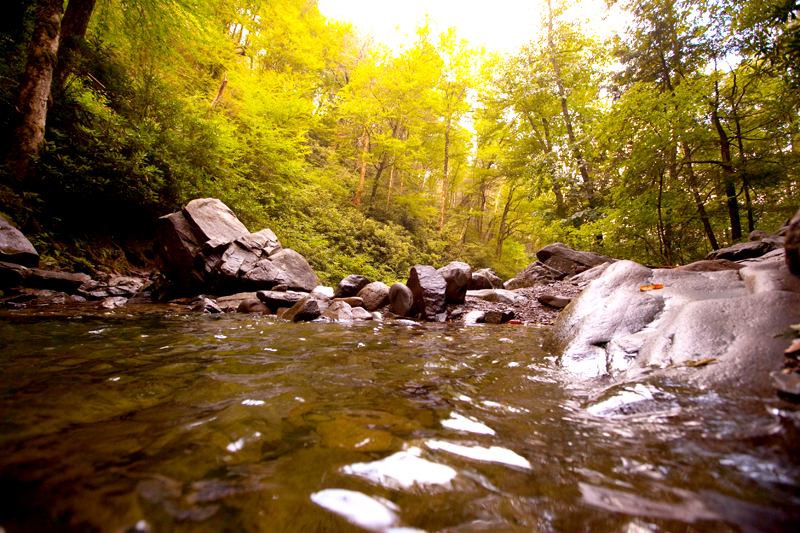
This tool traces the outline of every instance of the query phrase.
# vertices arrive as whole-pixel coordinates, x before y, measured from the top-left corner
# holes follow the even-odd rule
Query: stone
[[[257,253],[234,242],[228,245],[220,259],[206,278],[209,283],[208,286],[214,293],[219,294],[235,293],[241,290],[244,283],[249,290],[258,290],[270,287],[275,283],[264,286],[252,282],[252,278],[240,278],[241,273],[245,276],[250,272],[257,269],[262,263],[260,249]]]
[[[472,273],[469,285],[467,290],[484,290],[493,288],[492,284],[488,277],[481,274],[476,273]]]
[[[677,267],[678,270],[692,271],[697,272],[709,272],[725,270],[738,270],[744,267],[742,265],[726,259],[716,259],[714,260],[701,260],[685,265]]]
[[[206,297],[201,296],[190,304],[192,311],[200,312],[206,314],[219,314],[223,313],[223,311],[214,300]]]
[[[151,283],[141,278],[125,276],[112,276],[107,282],[108,287],[117,295],[124,295],[133,296],[141,291]]]
[[[334,291],[332,287],[328,287],[320,285],[313,289],[310,294],[314,297],[320,299],[320,298],[325,299],[334,299]]]
[[[503,288],[510,290],[532,287],[542,283],[551,283],[554,281],[560,280],[567,276],[567,273],[555,269],[539,261],[536,261],[528,266],[513,278],[505,283]]]
[[[546,305],[550,307],[557,308],[564,308],[572,301],[571,298],[548,294],[545,294],[538,297],[537,299],[541,304]]]
[[[282,249],[281,243],[275,234],[271,229],[266,228],[258,232],[249,234],[236,240],[238,244],[253,251],[259,250],[267,254],[267,256],[274,254]]]
[[[459,262],[452,262],[437,270],[445,280],[447,285],[446,292],[446,299],[448,303],[457,304],[463,303],[472,277],[471,267],[467,263]]]
[[[411,316],[415,310],[414,299],[414,295],[410,289],[405,284],[397,282],[392,285],[389,291],[389,304],[392,312],[399,316],[404,317]]]
[[[510,290],[500,289],[488,289],[490,290],[470,291],[467,292],[467,297],[471,297],[481,299],[485,301],[509,305],[517,305],[524,304],[528,299]]]
[[[416,265],[411,268],[409,277],[406,284],[413,294],[415,305],[424,319],[433,321],[437,320],[436,315],[442,313],[446,310],[446,292],[447,284],[445,280],[439,272],[431,266],[420,265]]]
[[[785,258],[789,271],[795,276],[800,277],[800,211],[798,211],[789,223],[785,230]]]
[[[356,296],[341,298],[333,298],[334,302],[339,301],[345,302],[352,307],[364,307],[364,303],[362,299]]]
[[[263,259],[254,264],[254,268],[243,274],[241,278],[244,288],[258,291],[270,289],[276,290],[280,284],[283,291],[288,290],[288,286],[278,281],[281,277],[282,271],[268,259]]]
[[[195,269],[195,258],[202,250],[202,246],[195,236],[187,220],[181,212],[177,212],[159,218],[156,223],[155,252],[156,266],[178,292],[188,292],[203,286],[204,280],[203,273]]]
[[[707,260],[726,259],[732,261],[736,261],[760,257],[778,247],[776,244],[765,241],[750,241],[736,244],[729,247],[716,250],[709,253],[705,258]]]
[[[248,298],[241,301],[235,310],[240,313],[257,314],[270,314],[272,310],[262,302],[257,299],[253,298]]]
[[[537,259],[545,265],[551,268],[564,273],[567,276],[575,275],[606,262],[613,262],[614,260],[606,256],[591,252],[576,250],[562,243],[553,243],[542,248],[536,253]]]
[[[344,301],[339,300],[333,302],[321,315],[332,320],[348,322],[353,320],[353,316],[352,307]]]
[[[24,280],[31,274],[31,270],[28,268],[19,264],[0,261],[0,288],[13,287],[24,283]]]
[[[291,290],[298,290],[307,292],[311,291],[319,285],[319,280],[316,274],[302,255],[295,251],[290,249],[282,249],[269,257],[269,261],[281,271],[276,282],[284,284]]]
[[[334,298],[342,298],[355,296],[367,285],[372,282],[369,279],[361,275],[349,275],[340,281],[334,294]]]
[[[307,295],[301,299],[285,312],[283,313],[282,317],[283,319],[295,322],[304,321],[311,321],[316,319],[322,314],[319,303],[315,298]]]
[[[87,274],[50,271],[35,268],[30,270],[30,274],[25,281],[26,285],[31,287],[45,289],[73,294],[77,293],[80,287],[85,283],[91,279]]]
[[[283,284],[279,284],[275,286],[270,290],[277,292],[287,292],[289,289],[287,285]]]
[[[251,234],[229,207],[216,198],[202,198],[191,201],[183,208],[182,212],[192,229],[197,241],[204,243],[208,241],[216,241],[224,243],[229,243]]]
[[[604,271],[613,263],[610,262],[606,262],[591,268],[581,273],[575,275],[570,278],[570,282],[580,287],[584,286],[601,276]]]
[[[17,264],[28,267],[38,267],[39,263],[39,254],[27,238],[4,217],[0,214],[0,261]]]
[[[364,321],[375,320],[374,314],[369,312],[365,309],[360,307],[356,307],[351,309],[353,320]]]
[[[363,287],[359,292],[357,296],[363,300],[364,304],[364,308],[368,311],[373,311],[381,308],[389,304],[389,287],[385,284],[381,282],[372,282]]]
[[[241,303],[246,300],[258,300],[256,292],[243,292],[234,294],[222,296],[216,298],[216,302],[221,309],[225,312],[232,312],[237,311]]]
[[[774,388],[781,393],[793,396],[800,396],[800,374],[793,372],[787,374],[779,371],[772,371],[770,374]]]
[[[493,310],[489,310],[485,312],[482,321],[483,323],[492,324],[503,324],[515,318],[515,314],[513,310],[501,310],[495,309]]]
[[[494,270],[490,268],[482,269],[475,272],[487,278],[490,282],[492,286],[490,288],[500,289],[505,288],[502,279],[496,274]]]
[[[258,299],[268,306],[270,309],[289,308],[305,297],[309,294],[293,291],[282,291],[284,292],[263,290],[256,293]]]
[[[113,309],[118,308],[124,306],[128,302],[127,298],[116,296],[118,297],[109,297],[104,299],[100,302],[99,307],[106,309]]]
[[[667,377],[682,376],[699,387],[712,387],[716,384],[735,386],[744,394],[762,394],[772,391],[769,373],[782,363],[786,341],[781,334],[800,321],[800,283],[792,279],[782,261],[778,260],[749,266],[739,271],[692,272],[675,269],[653,269],[628,261],[614,263],[582,292],[561,315],[551,331],[548,348],[561,355],[561,364],[567,370],[585,378],[624,373],[619,379],[634,379],[646,368],[661,368]],[[642,292],[640,287],[660,284],[662,288]],[[697,366],[696,362],[710,361],[715,363]]]

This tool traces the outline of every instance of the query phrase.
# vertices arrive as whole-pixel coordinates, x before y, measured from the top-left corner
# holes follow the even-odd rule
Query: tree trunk
[[[439,237],[441,238],[443,233],[444,219],[447,196],[447,191],[449,172],[449,155],[450,133],[450,121],[448,117],[445,133],[444,160],[443,177],[442,183],[441,206],[439,225]]]
[[[727,204],[731,226],[731,237],[732,241],[737,241],[741,239],[742,235],[738,202],[736,193],[735,180],[735,173],[732,164],[730,149],[730,142],[719,117],[718,113],[719,99],[718,84],[715,84],[717,98],[714,103],[711,114],[712,121],[718,133],[722,166],[724,188],[727,200]]]
[[[382,173],[386,167],[388,161],[388,157],[385,151],[376,169],[376,173],[373,182],[372,190],[371,191],[370,200],[374,200],[376,195],[379,183]]]
[[[363,144],[361,165],[360,178],[355,198],[353,204],[356,206],[360,205],[361,201],[361,197],[363,192],[365,180],[367,164],[367,155],[369,152],[370,145],[368,131],[365,126],[362,138],[362,144]]]
[[[395,167],[393,166],[390,170],[390,176],[387,195],[386,207],[387,211],[388,211],[392,194],[392,190],[394,182],[395,171]]]
[[[55,70],[51,91],[54,96],[63,89],[68,76],[75,66],[75,60],[82,42],[85,38],[96,0],[70,0],[64,13],[61,28],[61,35],[58,56],[58,63]]]
[[[58,51],[62,10],[62,0],[39,0],[36,8],[33,32],[28,50],[28,56],[16,103],[16,109],[19,113],[7,164],[15,182],[20,183],[32,178],[35,171],[35,160],[43,146],[49,94]]]
[[[706,235],[713,250],[719,249],[719,247],[712,228],[698,189],[696,177],[694,173],[691,161],[691,151],[687,143],[683,143],[683,148],[684,154],[687,160],[687,174],[688,182],[697,210],[703,224]]]

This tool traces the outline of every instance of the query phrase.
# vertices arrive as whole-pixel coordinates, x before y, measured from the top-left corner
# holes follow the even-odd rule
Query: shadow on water
[[[0,526],[6,531],[250,531],[259,532],[374,531],[383,532],[566,531],[680,532],[697,531],[795,531],[800,519],[799,469],[795,412],[777,398],[743,398],[734,390],[700,390],[646,376],[634,383],[578,381],[541,348],[545,330],[516,326],[455,326],[404,322],[341,324],[290,324],[272,318],[235,315],[209,316],[115,312],[93,315],[5,315],[0,321]]]

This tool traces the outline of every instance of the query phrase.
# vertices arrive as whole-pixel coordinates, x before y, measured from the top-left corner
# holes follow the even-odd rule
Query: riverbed
[[[290,323],[271,317],[229,314],[214,316],[142,308],[107,311],[69,310],[4,312],[0,320],[0,529],[7,533],[48,531],[153,532],[364,532],[574,532],[796,531],[800,520],[800,469],[797,406],[777,397],[742,397],[735,388],[704,390],[645,373],[635,382],[581,379],[542,348],[547,328],[524,326],[420,324],[405,320],[346,324]]]

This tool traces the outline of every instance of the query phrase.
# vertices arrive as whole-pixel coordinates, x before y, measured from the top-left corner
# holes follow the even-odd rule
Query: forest
[[[425,18],[405,45],[391,50],[351,25],[326,18],[312,0],[7,0],[0,26],[0,211],[24,231],[48,263],[71,270],[144,268],[152,258],[150,244],[156,219],[199,197],[219,197],[253,231],[269,226],[286,246],[304,255],[326,284],[355,272],[387,283],[404,278],[413,264],[443,265],[455,259],[510,277],[530,263],[537,248],[553,242],[653,265],[687,264],[715,249],[748,239],[751,230],[773,231],[796,211],[800,166],[800,30],[797,0],[618,0],[630,14],[630,28],[613,38],[598,36],[565,15],[571,0],[539,0],[540,28],[520,50],[504,55],[471,46],[453,30]]]

